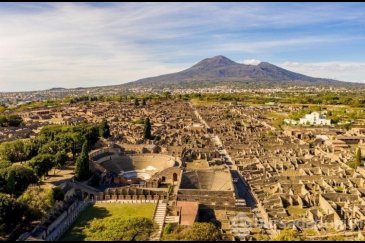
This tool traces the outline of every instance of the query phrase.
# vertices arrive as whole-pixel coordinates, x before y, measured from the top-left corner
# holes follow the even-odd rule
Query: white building
[[[326,119],[326,116],[318,112],[313,112],[310,114],[305,115],[305,117],[300,119],[299,122],[299,124],[304,125],[331,125],[331,121],[330,119]]]
[[[307,114],[304,118],[300,118],[299,122],[295,120],[289,119],[285,119],[284,121],[286,124],[297,125],[297,124],[302,125],[331,125],[331,121],[330,119],[326,119],[326,116],[318,112],[312,112],[311,114]]]

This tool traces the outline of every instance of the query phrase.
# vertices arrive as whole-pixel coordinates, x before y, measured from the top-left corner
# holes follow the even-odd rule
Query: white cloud
[[[18,11],[14,7],[10,12],[0,6],[0,91],[40,89],[55,87],[73,87],[123,83],[137,79],[181,70],[202,59],[224,53],[240,55],[245,52],[266,57],[272,49],[331,43],[359,39],[363,37],[340,37],[333,34],[306,35],[299,34],[288,36],[269,35],[262,38],[252,35],[242,37],[242,31],[249,29],[256,33],[258,28],[277,29],[332,20],[364,21],[365,11],[355,10],[350,13],[343,11],[339,14],[335,14],[340,8],[335,5],[330,7],[331,11],[318,11],[321,9],[308,4],[300,8],[293,8],[289,11],[279,11],[275,4],[271,6],[249,3],[240,5],[221,3],[133,3],[113,4],[107,7],[95,7],[89,4],[73,3],[27,4],[19,4],[23,11]]]
[[[293,62],[289,61],[277,65],[286,69],[304,74],[309,76],[325,78],[334,79],[342,81],[360,82],[364,82],[365,74],[365,63],[357,62],[325,62],[311,63],[307,63]]]
[[[261,61],[260,60],[252,59],[245,59],[243,62],[243,64],[250,65],[257,65],[261,63]]]
[[[147,11],[143,13],[126,11],[129,6],[116,9],[97,9],[83,5],[67,4],[58,4],[54,10],[40,13],[15,16],[0,15],[0,91],[9,90],[27,90],[42,89],[54,87],[73,87],[99,85],[116,84],[169,72],[181,70],[182,66],[163,63],[153,49],[134,42],[143,36],[159,36],[163,38],[170,38],[175,33],[162,33],[152,27],[157,23],[150,23],[146,25],[140,25],[139,23],[147,20],[154,15],[159,15],[160,11]]]

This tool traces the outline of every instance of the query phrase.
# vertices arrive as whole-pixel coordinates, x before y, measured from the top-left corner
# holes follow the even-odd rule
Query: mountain
[[[64,91],[68,89],[60,87],[57,87],[49,89],[49,91]]]
[[[349,83],[334,80],[310,77],[305,75],[287,70],[266,62],[262,62],[257,65],[249,65],[237,63],[223,56],[217,56],[205,59],[201,61],[189,68],[179,72],[153,77],[142,79],[122,85],[126,87],[164,88],[197,88],[210,87],[220,85],[226,85],[234,87],[271,87],[275,86],[306,85],[314,86],[318,85],[331,86],[335,86],[348,85]]]

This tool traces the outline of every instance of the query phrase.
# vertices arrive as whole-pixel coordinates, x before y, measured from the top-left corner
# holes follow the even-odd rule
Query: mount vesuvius
[[[304,86],[346,86],[361,85],[361,84],[345,82],[329,79],[311,77],[284,69],[267,62],[262,62],[257,65],[252,65],[240,64],[220,55],[210,58],[205,59],[201,61],[189,68],[179,72],[153,77],[146,78],[124,84],[121,86],[128,87],[161,88],[200,88],[224,85],[235,87],[263,87]]]

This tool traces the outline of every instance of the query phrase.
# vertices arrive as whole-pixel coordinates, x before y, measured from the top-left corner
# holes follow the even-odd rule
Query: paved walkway
[[[46,178],[42,180],[42,185],[45,187],[50,187],[57,186],[61,184],[70,180],[74,175],[74,166],[72,165],[68,165],[61,169],[52,169],[49,173],[49,175],[45,177]]]

